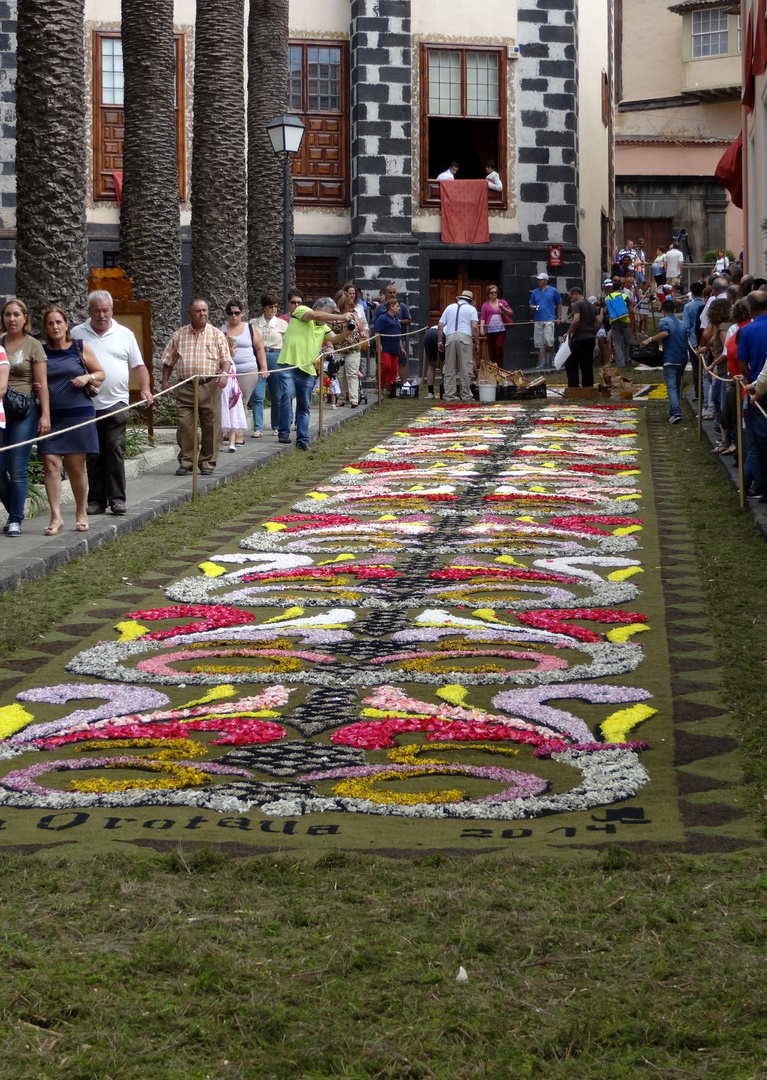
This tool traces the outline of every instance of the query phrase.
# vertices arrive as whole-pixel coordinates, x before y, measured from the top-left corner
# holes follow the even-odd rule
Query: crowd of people
[[[359,406],[363,380],[378,362],[382,392],[406,380],[411,313],[393,283],[380,290],[378,305],[369,304],[352,282],[309,306],[298,288],[289,292],[288,311],[279,315],[279,297],[271,291],[261,295],[261,315],[248,320],[244,305],[234,297],[226,306],[226,322],[210,326],[207,301],[195,297],[188,311],[190,321],[172,335],[162,355],[162,391],[173,389],[177,413],[178,475],[213,475],[222,448],[234,454],[247,436],[247,407],[253,413],[252,439],[263,438],[267,388],[270,402],[269,427],[277,441],[308,451],[310,406],[314,392],[328,393],[331,408]],[[573,285],[564,298],[541,271],[528,298],[539,372],[553,366],[558,326],[565,330],[570,353],[564,364],[569,386],[594,385],[594,359],[621,369],[631,363],[630,342],[638,340],[640,350],[660,345],[671,425],[680,421],[682,375],[690,361],[695,385],[702,388],[704,416],[714,420],[719,437],[716,453],[736,453],[736,393],[741,392],[745,417],[747,495],[767,499],[767,404],[760,406],[767,391],[767,280],[743,275],[741,265],[720,251],[710,278],[693,282],[683,297],[681,285],[682,253],[674,243],[648,264],[641,238],[637,247],[629,240],[619,252],[600,296],[587,297]],[[65,312],[55,304],[44,311],[42,343],[32,336],[28,309],[20,299],[9,299],[0,310],[0,498],[7,512],[6,536],[19,536],[24,517],[32,441],[38,438],[50,515],[46,536],[62,533],[61,492],[64,471],[74,492],[77,531],[86,531],[93,514],[126,514],[125,452],[131,372],[145,404],[153,404],[150,378],[134,334],[114,319],[112,296],[103,290],[90,293],[87,320],[71,329]],[[492,283],[480,308],[471,289],[460,292],[423,336],[428,400],[434,398],[436,373],[441,366],[443,400],[469,402],[485,342],[488,363],[502,369],[506,332],[514,323],[514,312]],[[654,333],[647,333],[651,297],[660,314]],[[194,461],[195,397],[201,436]]]

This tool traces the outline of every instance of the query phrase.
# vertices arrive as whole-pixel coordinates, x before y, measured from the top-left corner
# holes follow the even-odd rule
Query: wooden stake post
[[[193,445],[192,458],[192,472],[193,476],[192,485],[192,502],[197,502],[198,452],[198,435],[199,413],[199,376],[195,376],[194,381]]]

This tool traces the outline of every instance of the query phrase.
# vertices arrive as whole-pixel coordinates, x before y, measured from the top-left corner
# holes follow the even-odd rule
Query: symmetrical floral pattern
[[[27,689],[0,711],[0,806],[56,808],[188,805],[225,813],[285,816],[344,813],[502,821],[587,810],[634,796],[650,778],[638,755],[650,747],[635,731],[653,716],[652,692],[634,685],[650,626],[642,609],[642,496],[635,407],[565,405],[437,406],[244,537],[236,551],[212,552],[197,571],[167,587],[165,604],[127,612],[112,636],[76,654],[66,666],[73,682]]]

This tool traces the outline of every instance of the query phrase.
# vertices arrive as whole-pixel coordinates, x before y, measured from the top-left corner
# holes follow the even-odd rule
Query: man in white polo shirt
[[[105,513],[108,505],[117,516],[126,514],[126,484],[124,463],[128,412],[117,412],[129,404],[129,372],[134,368],[143,400],[150,406],[153,400],[148,374],[135,335],[129,329],[114,321],[112,296],[103,289],[89,294],[89,318],[71,331],[72,337],[83,340],[92,348],[105,372],[101,393],[94,400],[99,441],[99,454],[87,454],[88,494],[87,514],[92,515]]]
[[[472,292],[467,290],[461,293],[454,303],[448,306],[440,317],[438,325],[438,350],[444,353],[443,373],[444,395],[443,401],[448,402],[464,401],[469,403],[473,400],[470,388],[471,379],[475,371],[475,362],[479,355],[479,319]],[[460,373],[460,399],[456,394],[456,373]]]

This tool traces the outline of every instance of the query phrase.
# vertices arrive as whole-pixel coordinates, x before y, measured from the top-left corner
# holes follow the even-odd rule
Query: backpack
[[[629,315],[628,309],[624,295],[621,293],[615,293],[605,297],[605,302],[608,314],[611,320],[616,320]]]

